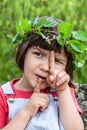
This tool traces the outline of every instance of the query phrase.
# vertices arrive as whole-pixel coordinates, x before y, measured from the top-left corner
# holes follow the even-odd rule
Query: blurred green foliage
[[[65,0],[0,0],[0,82],[4,82],[13,79],[11,78],[16,78],[21,76],[21,73],[17,66],[15,62],[15,53],[14,49],[15,45],[13,43],[12,45],[12,40],[16,32],[15,26],[17,21],[22,18],[30,18],[38,16],[48,16],[55,17],[59,19],[64,20],[68,22],[73,24],[74,28],[74,30],[78,29],[87,31],[87,24],[86,26],[87,18],[87,0]],[[85,66],[81,68],[76,70],[74,76],[75,74],[75,81],[81,83],[87,83],[87,76],[86,78],[87,72],[87,61],[85,65]]]

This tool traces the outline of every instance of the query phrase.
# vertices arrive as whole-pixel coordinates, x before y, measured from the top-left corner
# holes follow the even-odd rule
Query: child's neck
[[[21,78],[21,79],[17,81],[14,85],[15,88],[26,91],[33,91],[33,88],[29,87],[28,83],[24,80],[24,77]]]

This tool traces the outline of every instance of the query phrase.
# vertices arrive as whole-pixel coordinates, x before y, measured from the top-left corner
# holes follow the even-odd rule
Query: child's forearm
[[[27,124],[30,119],[30,117],[28,113],[24,110],[21,110],[8,124],[3,128],[0,130],[24,130]]]
[[[58,93],[59,101],[59,106],[60,116],[62,123],[64,127],[64,130],[84,130],[84,127],[83,122],[77,110],[76,109],[75,105],[72,98],[69,87],[67,85],[67,88],[63,91],[56,92]]]

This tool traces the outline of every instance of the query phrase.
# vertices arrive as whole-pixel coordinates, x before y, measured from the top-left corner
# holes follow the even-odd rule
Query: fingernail
[[[49,76],[51,82],[52,81],[54,80],[52,75]]]
[[[57,81],[56,86],[59,86],[59,83]]]

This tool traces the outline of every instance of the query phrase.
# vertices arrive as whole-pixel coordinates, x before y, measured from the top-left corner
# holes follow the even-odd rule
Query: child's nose
[[[49,71],[49,64],[47,60],[47,62],[45,61],[40,64],[40,69],[47,72]]]

